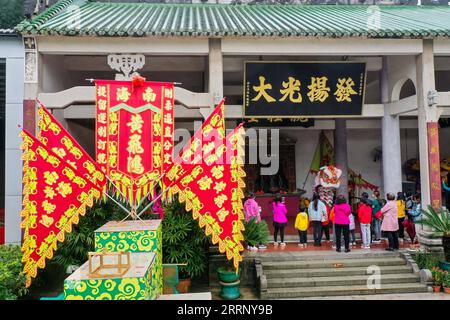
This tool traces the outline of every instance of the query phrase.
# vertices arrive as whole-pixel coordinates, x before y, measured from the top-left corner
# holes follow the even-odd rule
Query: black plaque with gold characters
[[[249,118],[245,119],[244,128],[257,127],[301,127],[308,128],[314,126],[315,122],[313,118],[303,118],[299,117],[291,118],[281,118],[272,117],[268,118]]]
[[[361,115],[364,96],[366,73],[365,63],[355,62],[258,62],[245,62],[244,103],[244,118],[287,118],[316,116],[338,116]]]

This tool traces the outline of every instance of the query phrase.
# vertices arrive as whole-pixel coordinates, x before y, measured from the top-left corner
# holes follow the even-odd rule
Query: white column
[[[213,96],[214,104],[217,105],[223,97],[223,60],[221,48],[221,39],[210,39],[209,42],[209,76],[208,74],[209,91]]]
[[[208,60],[209,58],[208,71],[208,92],[212,94],[213,98],[214,105],[209,108],[202,108],[199,110],[205,120],[210,114],[213,110],[213,107],[219,103],[223,97],[223,60],[221,46],[221,39],[209,39],[209,53]]]
[[[384,105],[384,115],[382,118],[382,153],[383,175],[383,190],[385,194],[389,192],[396,193],[402,190],[402,176],[401,155],[400,132],[400,116],[391,116],[388,111],[386,104],[390,102],[387,63],[387,57],[383,56],[380,81],[381,85],[381,98]]]
[[[435,90],[433,42],[432,40],[423,40],[423,53],[416,57],[416,67],[417,83],[416,88],[418,108],[419,149],[421,188],[422,205],[427,207],[430,203],[430,187],[429,172],[428,151],[427,128],[427,122],[437,121],[439,118],[437,106],[429,106],[427,97],[429,92]]]
[[[23,125],[23,78],[24,60],[23,56],[6,58],[6,110],[5,163],[5,243],[21,243],[20,213],[22,206],[22,163],[20,146],[22,142],[19,136],[20,130],[18,125]],[[22,44],[18,41],[17,46],[21,48]]]

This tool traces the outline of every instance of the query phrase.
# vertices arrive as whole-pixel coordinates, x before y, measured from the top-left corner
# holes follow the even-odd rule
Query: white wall
[[[23,114],[24,64],[24,53],[21,39],[14,37],[0,37],[0,58],[6,58],[6,126],[5,177],[5,243],[19,243],[21,240],[20,217],[20,213],[22,205],[22,167],[19,132],[18,125],[22,125]]]

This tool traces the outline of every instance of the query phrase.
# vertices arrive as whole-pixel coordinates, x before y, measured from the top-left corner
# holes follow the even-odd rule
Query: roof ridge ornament
[[[133,73],[142,68],[145,64],[145,56],[142,54],[110,54],[107,58],[108,65],[114,70],[121,72],[123,74],[116,74],[116,80],[130,80]]]

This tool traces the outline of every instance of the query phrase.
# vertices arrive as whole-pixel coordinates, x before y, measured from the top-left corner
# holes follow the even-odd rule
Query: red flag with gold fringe
[[[244,229],[243,222],[244,217],[242,201],[245,184],[243,180],[245,173],[242,167],[243,141],[244,130],[242,124],[226,137],[224,143],[225,149],[219,147],[219,158],[212,162],[201,162],[194,165],[185,176],[176,181],[173,187],[174,193],[178,193],[180,202],[185,202],[187,211],[192,210],[193,217],[199,221],[199,225],[204,228],[207,235],[211,235],[213,244],[218,243],[220,252],[226,254],[228,260],[233,260],[234,267],[237,269],[242,259],[241,253],[243,249],[242,242],[244,238],[242,233]]]
[[[57,247],[57,242],[63,242],[66,234],[72,232],[72,225],[78,223],[80,215],[84,215],[87,207],[91,207],[94,201],[99,199],[101,195],[101,189],[77,172],[74,168],[59,157],[26,131],[22,131],[21,136],[23,140],[22,148],[24,151],[22,159],[24,160],[23,171],[23,208],[20,214],[23,218],[21,226],[24,230],[22,249],[23,253],[24,271],[27,279],[26,284],[27,288],[31,283],[31,278],[36,277],[38,268],[45,268],[46,259],[51,259]]]
[[[202,162],[211,163],[222,157],[225,150],[225,133],[224,110],[224,99],[223,99],[204,122],[199,130],[192,136],[190,140],[183,148],[179,155],[173,160],[173,164],[168,170],[162,180],[164,189],[168,189],[167,193],[169,201],[175,189],[171,187],[174,183],[192,171],[195,165]]]
[[[144,196],[159,182],[164,171],[172,165],[174,114],[174,90],[173,83],[159,82],[145,82],[96,80],[96,159],[101,169],[108,177],[113,184],[119,188],[122,194],[132,205],[139,201]]]
[[[38,126],[40,130],[38,136],[41,143],[51,150],[73,167],[84,177],[101,188],[102,190],[106,182],[105,174],[100,169],[97,164],[78,143],[42,104],[38,101],[39,105],[38,111],[39,117]]]

